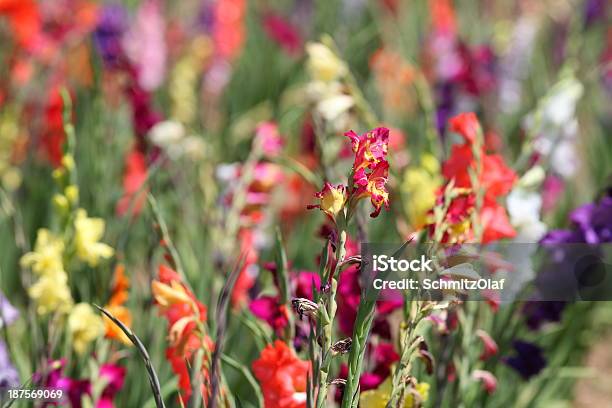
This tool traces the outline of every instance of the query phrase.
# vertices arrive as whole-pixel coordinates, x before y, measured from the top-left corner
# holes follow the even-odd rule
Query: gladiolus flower
[[[483,351],[480,357],[481,360],[486,360],[491,357],[498,353],[498,347],[496,341],[485,331],[480,329],[476,331],[476,335],[482,340],[483,344]]]
[[[386,184],[388,179],[388,173],[389,165],[387,161],[383,161],[378,163],[372,172],[367,175],[362,167],[354,176],[359,178],[355,180],[358,187],[355,192],[356,198],[369,197],[374,208],[374,212],[369,215],[373,218],[377,217],[380,212],[383,204],[387,210],[389,207],[389,203],[388,192],[386,188]]]
[[[90,266],[95,267],[99,262],[100,258],[109,258],[113,256],[114,252],[113,248],[106,244],[97,241],[104,235],[105,224],[104,220],[100,218],[91,218],[87,217],[87,212],[83,209],[77,210],[75,222],[75,240],[77,252],[77,256],[82,260],[88,263]]]
[[[283,48],[288,54],[293,55],[298,54],[302,46],[302,39],[300,34],[296,27],[295,27],[287,20],[281,16],[273,13],[268,13],[263,18],[263,27],[269,37]]]
[[[274,330],[277,335],[281,334],[283,329],[288,325],[288,311],[285,305],[279,303],[279,297],[265,296],[261,296],[261,297],[250,302],[249,307],[250,311],[257,317],[267,322]]]
[[[463,137],[466,143],[471,144],[475,142],[479,132],[481,132],[480,125],[478,120],[476,116],[473,112],[468,112],[466,113],[462,113],[450,119],[449,123],[450,125],[450,130],[459,134]]]
[[[535,344],[523,341],[517,340],[513,342],[513,346],[516,351],[516,355],[514,356],[505,358],[504,362],[518,372],[522,378],[526,380],[538,374],[546,365],[546,359],[544,358],[542,349]]]
[[[275,157],[279,155],[283,147],[283,140],[280,134],[277,124],[273,122],[262,122],[257,126],[255,138],[261,144],[263,152],[270,157]]]
[[[128,297],[129,279],[125,276],[123,265],[119,264],[115,267],[114,277],[114,281],[111,298],[105,308],[114,316],[128,327],[131,327],[132,317],[129,309],[123,306]],[[124,332],[106,316],[103,316],[107,338],[116,339],[127,345],[131,345],[132,343]]]
[[[99,376],[107,384],[103,390],[99,400],[96,402],[96,408],[114,408],[113,400],[115,396],[123,387],[126,373],[125,367],[112,364],[105,364],[100,367]]]
[[[36,41],[41,34],[41,23],[39,7],[37,2],[33,0],[0,0],[0,17],[7,17],[11,31],[14,36],[17,43],[23,47],[30,48],[36,45]]]
[[[344,62],[334,54],[335,53],[322,43],[307,43],[306,48],[308,56],[307,68],[312,78],[318,81],[329,82],[340,78],[348,73],[348,68]]]
[[[333,220],[343,208],[346,201],[346,190],[345,186],[340,184],[335,186],[326,181],[323,188],[320,192],[315,193],[315,197],[320,198],[320,204],[307,206],[308,209],[319,208],[328,216]]]
[[[71,336],[74,350],[79,354],[83,354],[86,350],[88,345],[104,333],[104,324],[102,318],[94,312],[90,305],[86,303],[78,303],[72,310],[68,318],[68,330]]]
[[[36,303],[38,315],[43,315],[57,311],[63,313],[69,311],[73,303],[65,272],[62,271],[52,275],[44,275],[28,289],[28,295]]]
[[[392,391],[392,382],[390,376],[376,389],[362,392],[359,399],[360,403],[359,406],[363,408],[385,408],[390,399]],[[407,394],[404,400],[403,408],[411,408],[421,406],[423,402],[427,401],[429,394],[429,384],[425,383],[417,383],[414,387],[418,401],[415,401],[415,396],[412,392]]]
[[[19,312],[9,301],[4,295],[0,289],[0,329],[4,327],[12,324],[19,316]]]
[[[478,215],[482,228],[482,244],[505,238],[513,238],[516,234],[510,223],[505,209],[497,203],[498,197],[508,194],[518,178],[513,170],[506,166],[502,157],[496,154],[490,155],[485,153],[483,147],[479,147],[480,164],[475,161],[474,153],[476,136],[481,129],[474,114],[465,113],[451,119],[451,127],[463,136],[466,143],[452,146],[450,158],[442,165],[442,174],[448,183],[453,182],[455,196],[452,201],[443,222],[445,230],[442,241],[455,243],[464,242],[473,238],[473,234],[471,222],[472,213],[476,210],[476,188],[483,191],[483,201]],[[442,195],[446,189],[441,188],[438,193],[438,201],[441,206],[444,200]],[[477,185],[473,185],[474,178],[470,175],[475,172]],[[431,224],[429,230],[434,231]]]
[[[491,372],[484,370],[473,370],[472,377],[477,380],[481,381],[485,390],[488,394],[492,394],[496,390],[497,386],[497,380],[495,376]]]
[[[436,200],[436,193],[440,186],[442,181],[439,172],[439,164],[433,155],[427,155],[422,157],[421,162],[421,166],[408,168],[404,174],[404,179],[401,188],[407,195],[407,203],[405,208],[413,228],[418,229],[427,224],[427,214],[434,205]]]
[[[192,304],[192,299],[187,293],[185,288],[177,281],[172,281],[169,285],[156,281],[152,281],[152,291],[155,299],[162,308],[167,308],[173,305],[183,303],[188,304]]]
[[[387,154],[389,141],[389,128],[380,127],[358,136],[354,131],[344,133],[351,141],[352,149],[355,154],[355,160],[353,166],[353,171],[355,175],[361,169],[367,168],[371,169],[379,163],[385,160]]]
[[[38,274],[53,274],[64,271],[62,257],[64,248],[64,244],[62,239],[54,235],[47,229],[42,228],[38,230],[34,251],[27,253],[21,258],[20,263],[23,268],[31,267],[34,272]]]
[[[156,302],[161,306],[160,311],[166,318],[169,324],[169,336],[170,344],[166,351],[166,358],[171,363],[173,371],[179,378],[179,386],[181,390],[181,401],[188,401],[192,392],[189,367],[193,362],[193,358],[197,350],[202,349],[213,351],[214,345],[209,336],[202,332],[206,318],[207,311],[206,306],[199,302],[188,288],[184,286],[178,273],[164,265],[160,265],[158,273],[159,281],[153,281],[152,288]],[[201,373],[204,384],[208,379],[208,358],[205,354],[203,357]],[[204,392],[205,388],[203,385],[203,397],[206,402],[207,396]]]
[[[124,196],[117,202],[116,211],[119,215],[124,215],[131,209],[133,214],[138,215],[143,207],[146,197],[147,189],[142,187],[148,178],[148,173],[145,156],[138,150],[134,149],[126,155],[125,162],[125,166],[123,178],[123,184]]]
[[[19,387],[21,383],[18,372],[11,361],[6,345],[3,340],[0,340],[0,386],[4,388],[4,387],[13,388]]]
[[[252,365],[253,371],[262,388],[266,408],[302,408],[306,406],[306,389],[308,372],[310,369],[310,362],[306,361],[300,360],[292,349],[284,342],[277,340],[272,344],[268,344],[262,351],[260,356]]]

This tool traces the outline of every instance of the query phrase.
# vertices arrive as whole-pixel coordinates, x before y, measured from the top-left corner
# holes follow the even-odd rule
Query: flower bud
[[[350,351],[352,343],[352,339],[350,338],[345,338],[345,339],[338,341],[332,345],[331,350],[333,355],[344,354],[348,353]]]
[[[292,301],[292,305],[295,310],[298,314],[301,319],[305,315],[309,317],[314,318],[318,309],[318,305],[310,300],[303,298],[294,298]]]
[[[53,205],[56,207],[59,212],[64,213],[68,211],[69,207],[69,203],[67,198],[63,195],[59,194],[55,194],[53,197],[52,202],[53,200]]]
[[[74,205],[78,202],[79,194],[79,190],[77,186],[71,184],[65,188],[64,193],[66,197],[70,204]]]

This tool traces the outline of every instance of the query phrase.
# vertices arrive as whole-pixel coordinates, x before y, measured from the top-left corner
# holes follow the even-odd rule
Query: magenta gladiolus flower
[[[279,297],[267,296],[262,296],[257,299],[251,301],[249,305],[250,311],[258,318],[267,322],[274,330],[279,336],[288,323],[288,311],[285,305],[279,303]]]

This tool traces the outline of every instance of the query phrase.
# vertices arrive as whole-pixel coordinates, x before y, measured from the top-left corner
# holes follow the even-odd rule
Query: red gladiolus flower
[[[7,17],[13,35],[17,43],[23,47],[33,47],[37,38],[40,34],[41,28],[41,23],[40,14],[37,1],[32,0],[0,0],[0,17]]]
[[[260,358],[253,362],[252,368],[255,376],[260,383],[263,392],[265,407],[270,408],[302,408],[306,406],[306,394],[307,376],[310,369],[310,362],[304,361],[298,358],[294,351],[284,342],[277,340],[272,344],[268,344],[261,353]]]
[[[494,339],[485,331],[480,329],[476,331],[476,335],[480,338],[483,343],[483,351],[480,357],[480,359],[484,361],[498,353],[498,346]]]
[[[379,215],[383,204],[387,210],[389,207],[389,201],[388,192],[386,188],[386,184],[388,179],[388,173],[389,165],[387,161],[383,161],[378,163],[372,172],[367,175],[362,167],[355,175],[355,181],[358,186],[355,192],[356,197],[370,197],[371,202],[375,210],[369,215],[373,218]]]
[[[352,172],[356,175],[360,169],[372,169],[380,162],[385,160],[388,149],[389,137],[389,129],[380,127],[358,136],[353,130],[344,133],[351,141],[352,149],[355,154],[355,159]]]
[[[465,113],[462,113],[450,119],[449,123],[450,125],[450,130],[459,134],[463,137],[466,143],[471,144],[475,142],[477,136],[480,131],[480,125],[476,116],[473,112],[469,112]]]
[[[147,178],[147,169],[146,160],[144,154],[135,149],[126,155],[123,183],[124,194],[117,204],[116,209],[117,214],[124,215],[131,209],[133,215],[138,215],[142,209],[146,199],[147,189],[142,188]]]
[[[510,238],[515,237],[516,233],[509,221],[506,210],[503,207],[496,203],[485,203],[481,211],[481,217],[480,217],[483,229],[482,243],[486,243],[505,238]]]
[[[44,121],[42,139],[42,144],[43,152],[55,168],[61,166],[61,159],[63,155],[63,144],[65,139],[63,119],[63,111],[64,107],[62,97],[60,91],[60,86],[54,86],[49,90],[45,107],[44,116]]]
[[[450,158],[442,165],[442,174],[448,182],[453,182],[457,195],[451,203],[445,218],[446,228],[443,237],[443,242],[450,242],[459,243],[473,239],[473,232],[471,222],[472,213],[476,210],[476,188],[484,192],[482,205],[478,214],[482,228],[482,244],[505,238],[511,238],[515,236],[515,232],[510,223],[505,209],[497,203],[497,198],[507,194],[512,188],[517,179],[515,172],[506,165],[502,157],[496,154],[486,154],[483,147],[479,146],[480,165],[476,161],[474,157],[475,142],[480,132],[480,126],[476,117],[473,113],[463,113],[451,119],[451,129],[463,136],[465,143],[452,146]],[[441,188],[438,193],[437,205],[442,205],[445,188]],[[477,185],[473,185],[471,174],[476,173]],[[430,233],[433,233],[433,225],[430,225]]]

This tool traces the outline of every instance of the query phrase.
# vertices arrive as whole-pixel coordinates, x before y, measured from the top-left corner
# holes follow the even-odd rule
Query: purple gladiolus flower
[[[13,388],[19,386],[20,382],[19,376],[17,371],[11,362],[8,353],[5,342],[0,339],[0,388]]]
[[[548,322],[559,322],[567,302],[561,301],[541,301],[533,300],[535,301],[530,301],[525,304],[522,311],[526,318],[526,323],[530,330],[537,330],[544,324]]]
[[[519,373],[524,379],[528,379],[538,374],[546,365],[546,360],[543,355],[542,348],[532,343],[518,340],[513,342],[513,346],[517,353],[515,356],[505,358],[504,362]]]
[[[589,0],[585,3],[584,10],[585,14],[584,18],[585,20],[585,24],[587,27],[593,24],[599,20],[605,20],[607,14],[607,10],[608,2],[605,0]]]
[[[0,328],[6,324],[7,326],[11,324],[18,318],[19,314],[18,310],[10,304],[8,300],[0,290]]]
[[[97,27],[93,34],[95,44],[105,64],[111,67],[119,67],[125,60],[122,44],[122,38],[127,26],[127,16],[124,8],[117,4],[113,4],[104,7],[100,15]]]
[[[577,208],[571,213],[570,218],[573,224],[571,229],[551,231],[540,241],[545,244],[580,243],[596,244],[612,242],[612,189],[609,189],[603,198],[596,203],[586,204]]]

